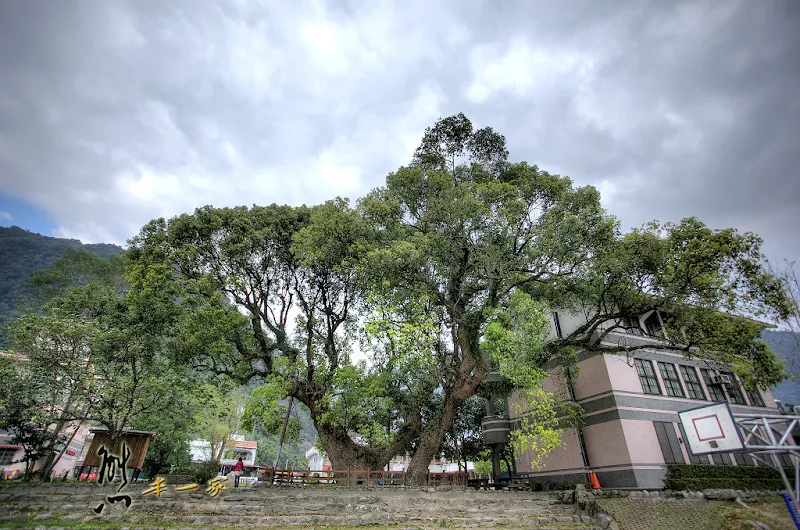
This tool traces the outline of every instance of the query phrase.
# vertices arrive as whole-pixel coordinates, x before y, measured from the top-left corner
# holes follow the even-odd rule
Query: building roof
[[[235,448],[250,449],[256,449],[257,447],[257,442],[255,441],[239,441],[235,443]]]
[[[122,434],[126,436],[129,435],[140,435],[144,436],[145,435],[149,436],[154,437],[156,433],[154,432],[137,430],[127,429],[122,430]],[[109,429],[103,428],[94,428],[90,429],[91,434],[102,433],[107,433]]]
[[[155,441],[155,433],[145,431],[123,430],[121,439],[117,441],[112,450],[112,454],[119,454],[122,443],[126,444],[130,451],[130,455],[127,467],[134,469],[141,469],[146,455],[149,443]],[[110,444],[108,433],[108,429],[101,428],[89,429],[95,435],[91,441],[83,464],[88,467],[100,467],[99,449],[105,447]]]

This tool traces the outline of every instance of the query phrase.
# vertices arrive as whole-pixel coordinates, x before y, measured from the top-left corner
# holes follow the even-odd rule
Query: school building
[[[734,413],[779,413],[769,391],[746,392],[738,377],[724,366],[713,366],[700,360],[688,360],[679,352],[643,349],[619,354],[580,352],[578,358],[579,373],[570,386],[555,368],[545,383],[546,390],[556,392],[564,399],[580,404],[584,412],[584,427],[566,429],[563,435],[564,446],[547,456],[541,469],[532,469],[530,452],[517,456],[517,472],[540,481],[586,483],[589,471],[595,472],[602,488],[662,489],[666,463],[697,463],[727,465],[756,465],[752,459],[740,453],[694,456],[685,442],[677,412],[715,402],[727,401]],[[656,310],[625,321],[625,328],[612,331],[603,339],[606,344],[636,346],[660,343],[656,337],[663,328],[662,318]],[[582,315],[553,313],[553,334],[569,333],[588,320]],[[525,411],[517,410],[513,396],[509,401],[509,423],[511,427]]]

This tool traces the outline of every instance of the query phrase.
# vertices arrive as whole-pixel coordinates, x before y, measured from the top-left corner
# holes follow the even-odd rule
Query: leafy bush
[[[213,462],[207,462],[203,463],[192,464],[190,468],[190,473],[195,481],[200,484],[204,484],[218,475],[220,468],[220,464]]]
[[[785,488],[777,470],[764,466],[734,466],[699,464],[666,464],[667,473],[664,482],[665,489],[678,490],[701,490],[711,488],[729,489],[774,490]]]

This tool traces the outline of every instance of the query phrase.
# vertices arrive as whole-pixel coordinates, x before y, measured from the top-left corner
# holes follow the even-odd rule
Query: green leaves
[[[244,430],[250,431],[259,426],[268,433],[275,436],[280,435],[287,412],[287,405],[280,402],[286,394],[286,390],[282,385],[272,382],[261,386],[252,391],[245,405],[241,421],[241,425]],[[300,424],[296,417],[290,417],[286,433],[286,440],[296,441],[300,433]]]
[[[246,407],[245,422],[273,431],[285,397],[292,396],[304,402],[324,436],[355,463],[367,450],[350,442],[347,432],[356,432],[369,444],[384,446],[397,439],[434,451],[463,403],[480,389],[487,372],[498,370],[519,390],[527,415],[514,443],[543,454],[557,445],[559,428],[579,421],[574,411],[557,406],[557,400],[542,389],[547,367],[557,362],[572,370],[578,349],[613,353],[639,348],[611,335],[625,318],[660,314],[664,322],[660,343],[647,346],[673,350],[730,365],[752,385],[768,385],[780,377],[781,368],[767,348],[755,341],[762,327],[751,318],[780,319],[797,311],[779,280],[765,270],[757,236],[732,230],[712,230],[692,217],[675,224],[653,223],[621,235],[618,221],[603,210],[598,191],[523,162],[509,163],[504,137],[490,128],[476,130],[463,114],[442,119],[426,130],[412,162],[387,176],[385,186],[372,191],[353,208],[341,197],[313,207],[265,206],[197,209],[193,214],[149,223],[131,243],[126,317],[128,324],[170,335],[164,346],[174,357],[215,373],[262,384]],[[551,309],[583,316],[581,322],[558,337],[549,336]],[[353,362],[357,354],[369,362]],[[433,454],[419,456],[427,463]]]
[[[491,353],[493,362],[498,366],[500,373],[517,386],[527,388],[537,388],[547,373],[544,369],[544,365],[550,358],[549,352],[544,347],[546,336],[550,329],[549,310],[546,304],[534,300],[528,295],[520,291],[514,291],[509,297],[507,307],[487,310],[489,314],[484,332],[484,348]]]

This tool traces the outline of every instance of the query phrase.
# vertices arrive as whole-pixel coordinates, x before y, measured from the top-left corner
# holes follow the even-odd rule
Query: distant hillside
[[[121,252],[122,248],[111,244],[83,244],[77,240],[49,237],[34,233],[16,226],[11,227],[0,227],[0,326],[4,325],[7,321],[16,317],[19,298],[25,287],[26,280],[32,272],[49,267],[62,255],[66,249],[82,247],[95,254],[104,258]],[[0,331],[0,346],[4,345],[1,329]]]
[[[792,332],[786,331],[766,330],[762,336],[762,340],[770,346],[770,347],[786,364],[787,371],[796,373],[800,370],[793,368],[800,360],[800,350],[796,338]],[[775,399],[778,399],[787,404],[800,405],[800,381],[794,380],[785,380],[772,389],[772,393]]]

